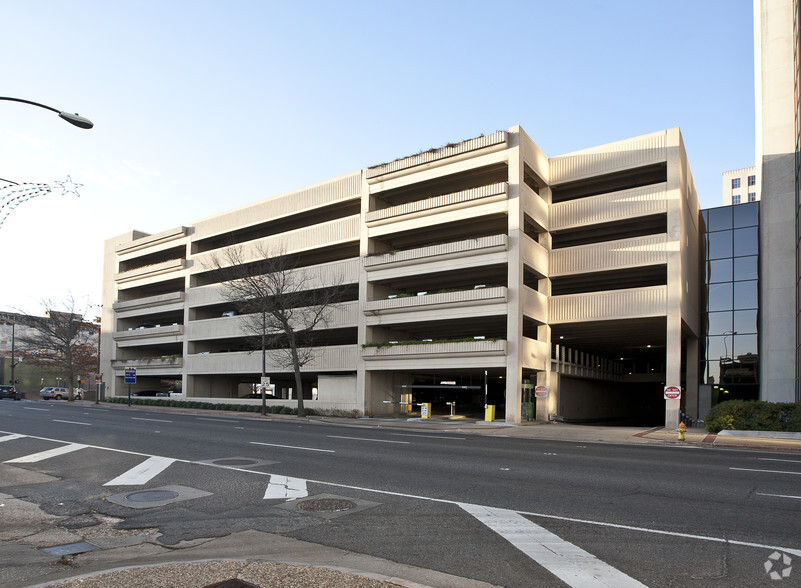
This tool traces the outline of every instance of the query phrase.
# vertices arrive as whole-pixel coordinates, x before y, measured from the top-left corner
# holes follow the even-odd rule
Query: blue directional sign
[[[124,374],[124,384],[136,384],[136,368],[126,368]]]

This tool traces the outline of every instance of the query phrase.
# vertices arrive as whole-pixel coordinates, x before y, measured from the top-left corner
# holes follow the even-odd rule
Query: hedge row
[[[249,404],[241,403],[233,404],[205,402],[188,400],[179,400],[163,398],[141,397],[133,397],[130,404],[143,405],[186,408],[206,410],[261,413],[262,404]],[[328,409],[322,410],[317,410],[309,408],[304,408],[305,416],[329,416],[353,418],[358,418],[362,416],[360,412],[355,410]],[[277,405],[266,405],[266,413],[297,415],[297,408]],[[124,404],[128,404],[128,397],[108,397],[105,402]]]
[[[773,403],[761,401],[729,400],[721,403],[711,408],[705,418],[705,428],[712,433],[717,433],[721,430],[744,430],[767,431],[801,432],[801,403]]]
[[[261,412],[262,408],[262,404],[247,404],[241,403],[233,404],[215,403],[195,401],[187,401],[159,398],[145,398],[137,397],[130,400],[131,404],[157,406],[189,408],[194,409],[224,411],[247,412]],[[269,405],[265,407],[268,413],[297,415],[297,409],[291,407],[275,405]],[[128,397],[111,397],[106,399],[107,402],[124,404],[128,403]],[[305,409],[306,415],[313,415],[318,414],[312,409]]]

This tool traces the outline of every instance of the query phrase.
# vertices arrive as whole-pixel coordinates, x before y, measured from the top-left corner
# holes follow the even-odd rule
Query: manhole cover
[[[357,506],[354,502],[342,499],[313,499],[298,503],[297,508],[304,511],[325,512],[336,512],[348,510]]]
[[[126,499],[135,502],[155,502],[167,500],[171,500],[178,497],[179,493],[173,491],[161,490],[147,490],[143,491],[135,492],[125,496]]]
[[[251,465],[259,462],[257,460],[245,459],[222,459],[220,460],[215,460],[214,463],[218,465],[234,466],[243,465]]]

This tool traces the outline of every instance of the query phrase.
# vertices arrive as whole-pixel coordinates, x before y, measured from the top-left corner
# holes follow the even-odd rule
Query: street
[[[501,586],[551,586],[800,585],[801,458],[798,454],[657,445],[627,445],[530,439],[409,428],[360,426],[211,414],[190,414],[116,406],[30,401],[0,402],[0,468],[22,468],[55,478],[45,483],[10,486],[0,476],[0,491],[41,506],[48,513],[63,515],[95,513],[122,518],[120,529],[158,529],[165,546],[252,529],[373,556]]]

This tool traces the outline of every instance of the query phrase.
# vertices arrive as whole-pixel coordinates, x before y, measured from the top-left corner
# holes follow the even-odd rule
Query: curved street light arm
[[[58,113],[59,117],[80,128],[87,129],[93,128],[93,123],[88,119],[77,114],[72,114],[43,104],[28,100],[9,97],[0,97],[0,100],[5,101],[19,102],[32,105]]]

